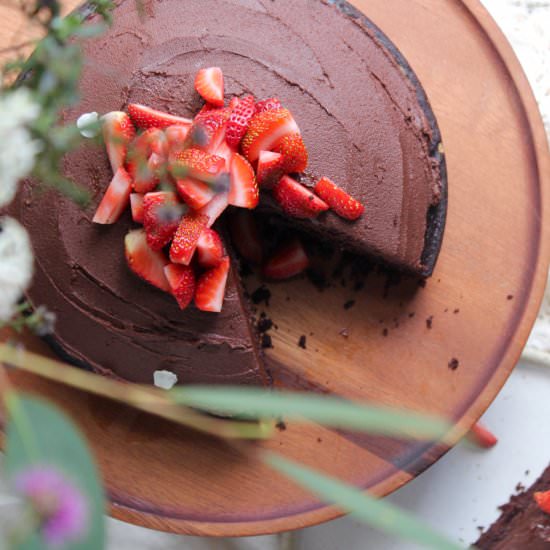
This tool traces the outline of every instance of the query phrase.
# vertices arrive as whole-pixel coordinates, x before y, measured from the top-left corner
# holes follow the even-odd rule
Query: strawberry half
[[[179,306],[182,310],[186,309],[193,299],[196,283],[194,271],[190,266],[175,264],[169,264],[165,266],[164,271],[166,278],[170,286],[171,292],[175,298]]]
[[[228,198],[229,204],[240,207],[252,209],[258,205],[259,199],[259,192],[254,171],[249,162],[239,154],[235,154],[232,159],[231,164],[229,197]]]
[[[147,243],[145,230],[141,229],[137,229],[129,232],[125,238],[125,253],[128,265],[133,272],[146,281],[162,290],[169,292],[170,287],[164,273],[164,267],[168,262],[165,256],[161,252],[152,250]]]
[[[132,217],[133,221],[137,223],[143,224],[144,213],[143,204],[144,199],[144,195],[137,193],[130,193],[130,202]]]
[[[300,131],[296,123],[291,114],[287,109],[281,108],[282,109],[264,111],[255,115],[251,120],[247,131],[241,143],[242,150],[246,158],[252,163],[258,159],[260,151],[265,150],[270,150],[284,135],[299,133]]]
[[[204,207],[197,211],[198,214],[205,215],[208,220],[206,225],[210,228],[224,211],[228,205],[228,192],[220,192],[215,195],[211,201],[204,206]]]
[[[229,228],[233,245],[244,259],[254,264],[262,263],[263,249],[259,234],[258,226],[252,213],[246,210],[239,209],[234,211],[231,216],[229,223]]]
[[[191,126],[183,125],[173,125],[166,128],[164,132],[165,132],[168,150],[169,154],[175,154],[185,149],[185,145],[187,137],[189,133]]]
[[[256,103],[256,111],[259,113],[266,111],[273,110],[279,110],[282,106],[280,102],[277,98],[267,98]]]
[[[197,283],[195,294],[195,305],[199,310],[213,312],[220,312],[222,308],[225,292],[226,285],[230,267],[230,261],[228,257],[224,257],[220,262],[218,266],[207,271],[200,277]]]
[[[195,78],[195,90],[209,103],[216,106],[223,106],[224,102],[224,80],[222,70],[218,67],[200,69]]]
[[[197,210],[205,206],[214,197],[215,193],[214,187],[209,184],[193,178],[184,178],[176,181],[176,186],[179,194],[186,204],[192,209]]]
[[[172,262],[185,265],[189,265],[196,249],[199,238],[208,221],[208,216],[195,213],[187,213],[182,219],[173,238],[170,250],[170,258]]]
[[[112,224],[117,221],[128,204],[131,191],[132,182],[130,177],[124,168],[120,167],[116,172],[109,185],[96,211],[92,221],[99,224]]]
[[[197,148],[191,148],[176,154],[170,163],[170,172],[175,179],[181,179],[186,177],[190,177],[213,184],[221,173],[225,168],[225,158],[210,154]]]
[[[303,272],[309,265],[309,259],[300,241],[294,240],[289,244],[279,249],[267,262],[263,269],[263,275],[267,278],[279,280],[287,279],[295,276]]]
[[[132,120],[137,127],[143,129],[155,128],[162,129],[172,125],[181,125],[190,127],[193,122],[189,119],[153,109],[144,105],[143,104],[128,104],[128,112]]]
[[[226,128],[230,113],[229,109],[215,109],[196,116],[189,132],[186,142],[187,147],[193,147],[205,150],[210,153],[214,153],[224,140],[226,133]]]
[[[143,203],[143,223],[147,238],[148,245],[154,250],[160,250],[169,243],[177,230],[182,212],[176,196],[173,192],[162,192],[156,192],[148,193],[144,196]]]
[[[293,173],[305,171],[308,161],[308,153],[300,133],[295,133],[282,137],[274,146],[272,151],[282,154],[284,159],[283,166],[284,173]]]
[[[264,188],[272,188],[281,178],[284,174],[284,156],[280,153],[268,151],[260,151],[257,167],[257,174],[256,174],[258,185]]]
[[[312,191],[288,176],[283,176],[273,189],[273,195],[285,213],[292,217],[303,218],[313,218],[329,208],[325,202],[311,192]]]
[[[130,119],[126,113],[119,111],[114,111],[106,114],[101,117],[102,123],[102,133],[113,174],[123,165],[127,154],[127,149],[128,145],[135,135],[135,129]]]
[[[196,251],[198,263],[200,266],[207,269],[215,267],[220,263],[224,255],[224,248],[220,236],[215,230],[208,228],[204,228],[199,238]]]
[[[535,492],[533,496],[537,504],[542,511],[550,515],[550,490],[542,492]]]
[[[249,126],[250,121],[256,112],[254,98],[252,95],[244,96],[233,109],[228,120],[226,134],[226,141],[230,147],[236,148],[237,149]]]
[[[364,205],[353,198],[328,178],[324,177],[317,182],[314,189],[317,195],[323,199],[339,216],[349,220],[356,220],[364,213]]]

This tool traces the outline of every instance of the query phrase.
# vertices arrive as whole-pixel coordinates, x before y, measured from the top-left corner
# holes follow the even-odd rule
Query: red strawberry
[[[219,175],[225,168],[225,159],[208,153],[196,148],[191,149],[187,149],[175,155],[170,164],[170,171],[175,180],[190,177],[209,183],[215,183]]]
[[[193,299],[195,288],[195,275],[193,269],[189,266],[174,264],[169,264],[164,267],[164,272],[172,293],[182,310],[186,309]]]
[[[270,110],[276,110],[281,108],[282,106],[280,102],[277,98],[269,98],[256,102],[256,111],[259,113]]]
[[[290,134],[299,133],[299,129],[291,114],[287,109],[281,108],[282,109],[264,111],[255,115],[251,120],[247,131],[241,143],[242,150],[246,158],[252,163],[258,159],[260,151],[265,150],[270,150],[277,141],[286,135]]]
[[[178,228],[174,236],[170,250],[170,260],[174,263],[189,265],[194,253],[200,236],[208,221],[207,215],[194,213],[188,213],[182,218]]]
[[[265,188],[272,188],[280,179],[284,174],[284,156],[280,153],[268,151],[260,151],[257,168],[257,181],[259,186]]]
[[[218,266],[207,271],[200,277],[197,283],[195,294],[195,305],[199,310],[213,312],[219,312],[221,311],[224,298],[226,285],[230,267],[230,261],[228,257],[224,257],[220,262]]]
[[[228,192],[219,192],[214,196],[212,200],[201,209],[197,211],[197,214],[201,214],[204,215],[208,218],[207,227],[211,227],[228,206]]]
[[[235,97],[232,97],[228,105],[229,109],[233,110],[239,104],[240,100],[238,97],[234,96]]]
[[[231,162],[231,171],[230,188],[228,200],[231,205],[252,209],[258,205],[259,199],[259,193],[253,168],[247,160],[239,154],[235,154]]]
[[[128,104],[128,112],[132,120],[137,127],[143,129],[156,128],[163,129],[172,125],[177,125],[190,126],[192,122],[191,120],[183,117],[172,115],[168,113],[156,110],[140,104]]]
[[[201,109],[200,109],[195,118],[201,115],[210,111],[219,109],[219,106],[216,106],[207,102],[206,102]]]
[[[328,205],[322,200],[312,193],[312,191],[288,176],[283,176],[273,189],[273,196],[282,208],[284,212],[290,216],[300,218],[313,218],[322,212],[328,210]]]
[[[127,154],[127,149],[128,145],[135,135],[135,130],[131,120],[126,113],[119,111],[114,111],[106,114],[101,117],[102,123],[102,131],[103,137],[113,174],[123,165]]]
[[[225,169],[228,173],[230,172],[231,162],[233,157],[235,153],[232,150],[228,145],[224,139],[220,145],[214,152],[215,155],[224,158],[225,162]]]
[[[111,224],[117,221],[128,204],[131,191],[131,178],[124,168],[120,167],[116,172],[107,189],[97,209],[93,218],[93,223],[104,224]]]
[[[302,245],[299,240],[294,240],[289,244],[279,249],[267,262],[263,269],[263,275],[268,278],[279,280],[291,278],[303,272],[309,265],[309,260]]]
[[[150,128],[135,138],[129,145],[126,163],[127,170],[133,179],[133,186],[135,191],[141,193],[146,193],[155,189],[159,182],[163,171],[165,167],[165,163],[168,151],[168,145],[166,136],[164,132],[156,128]]]
[[[242,257],[248,261],[255,264],[261,264],[263,253],[263,249],[259,234],[259,231],[256,222],[252,213],[246,210],[238,209],[233,212],[229,222],[229,226],[232,242]]]
[[[156,192],[148,193],[144,196],[143,205],[144,212],[143,223],[147,236],[147,244],[154,250],[160,250],[170,242],[179,225],[179,221],[182,212],[178,205],[177,197],[173,192]]]
[[[251,94],[241,99],[237,105],[233,109],[230,115],[227,125],[226,136],[226,140],[229,146],[236,148],[238,147],[248,128],[250,121],[255,113],[255,107],[254,98]]]
[[[226,132],[226,126],[231,112],[227,109],[215,109],[200,115],[197,115],[189,132],[186,142],[187,147],[194,147],[202,149],[213,154],[224,140]]]
[[[133,221],[137,223],[143,224],[144,209],[143,208],[144,195],[137,193],[130,193],[130,201],[132,217]]]
[[[218,67],[200,69],[195,78],[195,90],[209,103],[216,106],[223,106],[224,102],[224,80],[222,70]]]
[[[535,492],[533,496],[537,504],[542,511],[550,515],[550,490],[543,492]]]
[[[317,183],[314,189],[317,195],[323,199],[339,216],[349,220],[355,220],[363,214],[365,206],[353,198],[329,179],[323,176]]]
[[[282,137],[273,147],[273,151],[282,154],[284,159],[283,168],[286,173],[304,172],[308,162],[308,153],[300,133],[295,133]]]
[[[191,126],[181,125],[173,125],[166,128],[165,131],[166,138],[169,154],[174,154],[183,150],[185,147],[186,140],[190,130]]]
[[[477,422],[470,430],[468,436],[472,442],[481,447],[486,449],[494,447],[497,444],[498,440],[495,435],[483,426]]]
[[[224,255],[224,248],[219,234],[215,230],[208,228],[204,228],[200,236],[197,245],[197,256],[199,265],[204,268],[212,268],[218,266]]]
[[[214,187],[209,184],[193,178],[184,178],[176,181],[176,184],[178,192],[187,205],[194,210],[198,210],[204,206],[214,197],[215,193]]]
[[[152,250],[148,245],[146,239],[146,232],[142,229],[138,229],[129,232],[125,238],[125,253],[128,265],[136,274],[149,283],[169,293],[170,287],[164,273],[164,268],[168,261],[162,252]]]

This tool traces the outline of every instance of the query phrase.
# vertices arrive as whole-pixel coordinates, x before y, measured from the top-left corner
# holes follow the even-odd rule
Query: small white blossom
[[[0,95],[0,208],[12,201],[17,189],[17,182],[29,173],[33,168],[36,155],[42,149],[39,141],[33,139],[27,127],[28,124],[37,118],[40,112],[40,106],[33,101],[30,91],[25,88],[20,88]]]
[[[90,112],[88,113],[84,113],[78,118],[76,123],[77,127],[80,131],[81,135],[86,138],[94,138],[98,134],[99,130],[99,125],[96,127],[93,125],[99,122],[99,116],[97,112]]]
[[[178,381],[177,375],[170,371],[166,370],[158,370],[154,372],[154,385],[159,388],[167,390],[171,390]]]
[[[18,221],[9,217],[2,217],[0,221],[0,321],[6,321],[10,319],[13,313],[13,308],[31,282],[33,271],[33,255],[30,240],[26,230]]]

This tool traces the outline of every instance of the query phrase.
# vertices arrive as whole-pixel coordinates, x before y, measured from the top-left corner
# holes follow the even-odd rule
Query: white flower
[[[77,120],[76,125],[80,132],[83,137],[88,138],[93,138],[98,134],[99,130],[99,125],[93,126],[99,122],[99,116],[97,112],[89,112],[81,115]]]
[[[9,217],[2,217],[0,221],[0,321],[6,321],[10,319],[13,313],[13,308],[31,282],[33,271],[33,257],[30,240],[26,230],[18,221]]]
[[[174,387],[174,386],[178,381],[177,375],[167,370],[158,370],[154,372],[154,385],[162,389],[169,390]]]
[[[36,155],[40,151],[41,145],[38,140],[33,140],[27,126],[31,122],[37,118],[40,112],[40,106],[33,101],[31,93],[28,89],[22,87],[10,92],[0,95],[0,207],[10,203],[16,193],[18,181],[29,173],[33,168]]]

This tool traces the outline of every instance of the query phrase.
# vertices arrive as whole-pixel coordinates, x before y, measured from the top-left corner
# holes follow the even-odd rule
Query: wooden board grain
[[[365,289],[354,296],[343,286],[320,294],[303,280],[273,286],[269,313],[278,323],[268,356],[282,386],[285,382],[339,395],[442,414],[456,421],[452,440],[458,440],[493,400],[518,359],[535,317],[545,283],[550,251],[550,163],[544,130],[531,92],[516,58],[498,28],[476,0],[354,0],[354,4],[367,14],[402,51],[424,86],[441,129],[449,178],[449,209],[442,252],[433,277],[423,289],[405,282],[384,292],[385,279],[372,274]],[[178,428],[122,407],[20,374],[16,378],[21,387],[52,397],[75,417],[91,441],[108,488],[114,517],[149,527],[183,533],[215,536],[250,535],[299,528],[339,516],[340,511],[324,504],[260,464],[251,453]],[[400,487],[440,457],[447,448],[292,424],[262,445],[381,495]],[[307,350],[296,346],[300,335],[307,334]],[[346,310],[342,305],[353,296],[356,305]],[[460,362],[456,371],[447,366],[454,357]]]

